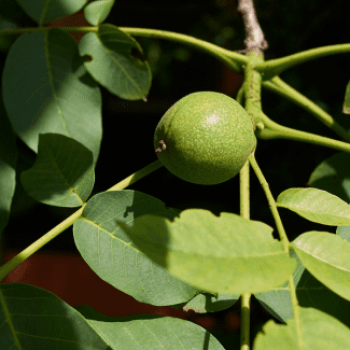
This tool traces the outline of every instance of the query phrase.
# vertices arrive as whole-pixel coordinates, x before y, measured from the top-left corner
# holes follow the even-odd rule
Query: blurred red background
[[[127,316],[148,313],[175,317],[192,321],[208,329],[226,333],[237,332],[239,325],[239,315],[233,310],[226,312],[224,323],[224,329],[222,323],[219,324],[213,316],[209,314],[197,314],[191,310],[186,312],[181,309],[175,309],[169,306],[165,307],[158,307],[138,302],[130,296],[116,289],[98,277],[89,267],[79,254],[66,253],[60,252],[58,253],[43,251],[34,254],[25,261],[4,278],[1,283],[25,283],[39,287],[53,293],[73,307],[79,305],[89,305],[99,312],[109,316]],[[5,263],[21,252],[9,251],[5,251],[4,258]]]

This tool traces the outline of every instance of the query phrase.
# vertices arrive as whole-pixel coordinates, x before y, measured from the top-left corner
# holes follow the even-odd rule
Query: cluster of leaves
[[[43,204],[62,207],[81,207],[82,213],[73,225],[74,242],[83,259],[100,278],[141,302],[159,306],[170,305],[203,313],[220,311],[232,307],[243,293],[253,293],[259,301],[282,325],[269,321],[255,340],[254,349],[293,349],[348,348],[350,341],[349,325],[350,270],[348,257],[350,253],[350,207],[343,199],[348,200],[348,154],[340,153],[322,163],[311,175],[309,185],[319,188],[295,188],[284,191],[277,199],[277,206],[290,210],[313,222],[338,227],[336,234],[315,231],[303,233],[291,243],[289,252],[285,250],[283,244],[272,236],[273,229],[264,223],[245,219],[233,213],[223,213],[217,217],[207,210],[191,209],[182,212],[166,206],[158,199],[137,191],[128,190],[106,191],[89,198],[94,187],[94,172],[99,153],[102,136],[101,98],[99,84],[123,99],[135,100],[146,99],[151,83],[151,73],[147,62],[137,58],[134,51],[143,52],[135,39],[111,24],[102,24],[113,5],[114,0],[93,2],[84,8],[85,18],[98,29],[86,33],[78,45],[64,30],[56,29],[23,34],[12,45],[7,57],[2,78],[4,103],[7,114],[0,117],[0,193],[0,230],[7,224],[15,183],[16,152],[14,134],[38,155],[34,166],[21,174],[21,182],[27,194]],[[45,349],[89,349],[138,349],[223,349],[222,345],[204,329],[187,321],[149,315],[120,318],[107,317],[86,306],[72,308],[50,292],[29,285],[8,283],[0,285],[2,309],[0,314],[4,325],[0,341],[4,348]],[[47,7],[43,3],[18,0],[23,9],[40,25],[78,11],[86,4],[86,0],[49,2]],[[292,275],[300,307],[296,317],[287,279]]]

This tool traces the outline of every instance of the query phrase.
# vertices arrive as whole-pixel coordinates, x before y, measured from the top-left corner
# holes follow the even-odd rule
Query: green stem
[[[350,52],[350,44],[339,44],[337,45],[331,45],[308,50],[284,57],[267,61],[260,64],[255,68],[260,72],[261,72],[264,80],[269,80],[273,77],[280,74],[285,70],[292,67],[311,60],[321,57],[342,53],[346,53]]]
[[[203,40],[198,39],[191,36],[174,32],[153,29],[145,28],[140,28],[120,27],[121,30],[131,35],[151,38],[164,39],[181,43],[208,53],[221,61],[236,72],[242,72],[242,64],[246,63],[249,60],[243,55],[227,49],[222,48],[216,45]],[[53,28],[51,27],[39,27],[35,28],[18,28],[10,30],[0,30],[0,35],[17,35],[26,33],[45,32]],[[69,32],[83,33],[90,32],[97,32],[99,27],[60,27],[59,29]]]
[[[324,111],[318,106],[313,102],[286,83],[276,75],[274,78],[269,81],[263,82],[262,85],[267,88],[282,96],[287,98],[291,101],[300,106],[305,110],[312,114],[325,125],[337,133],[341,137],[348,142],[350,142],[350,136],[349,132],[345,129],[333,119],[333,117]]]
[[[280,238],[283,243],[286,252],[289,252],[289,245],[290,243],[287,236],[281,220],[277,208],[276,203],[273,197],[268,184],[261,170],[256,161],[255,156],[255,151],[249,156],[249,161],[265,193],[269,206],[275,222],[277,230],[279,234]]]
[[[299,340],[300,340],[301,334],[300,316],[299,309],[299,305],[296,293],[293,276],[290,276],[288,280],[289,291],[290,293],[292,305],[293,312],[294,318],[296,322],[299,336]]]
[[[58,225],[49,231],[40,238],[18,254],[9,261],[4,264],[0,267],[0,281],[10,273],[14,269],[37,251],[48,243],[53,239],[72,225],[81,215],[85,206],[85,203],[84,206],[78,210]]]
[[[198,39],[191,36],[178,33],[174,32],[159,30],[154,29],[142,28],[120,27],[119,29],[131,35],[144,37],[151,38],[164,39],[176,42],[187,45],[196,49],[199,49],[217,58],[237,72],[242,72],[241,64],[242,65],[248,62],[248,58],[245,56],[235,52],[220,47],[203,40]]]
[[[249,162],[247,161],[245,165],[243,167],[240,172],[240,214],[243,218],[250,219],[250,191]]]
[[[0,267],[0,281],[19,265],[61,233],[71,226],[75,221],[81,217],[84,208],[86,204],[86,202],[82,207],[58,225],[52,229],[35,242],[22,251],[9,261],[4,264]],[[114,191],[119,190],[125,188],[161,167],[163,165],[157,160],[131,175],[114,186],[106,191]]]
[[[261,102],[261,85],[262,81],[261,74],[255,70],[256,65],[263,61],[263,57],[259,56],[247,56],[249,59],[249,63],[245,66],[244,79],[244,84],[245,108],[254,123],[258,122],[261,114],[262,109]]]
[[[276,202],[271,192],[268,184],[261,170],[256,161],[254,151],[249,158],[249,161],[262,187],[266,197],[278,231],[280,238],[284,245],[285,251],[289,253],[289,249],[290,243],[287,236],[277,208]],[[296,294],[293,276],[290,276],[288,282],[289,290],[291,297],[293,312],[298,334],[299,346],[302,338],[300,336],[301,332],[300,317],[299,310],[299,306]]]
[[[319,145],[331,148],[339,151],[350,152],[350,144],[345,142],[336,140],[306,132],[297,130],[280,125],[272,121],[272,120],[262,113],[261,112],[260,120],[264,123],[265,128],[257,127],[255,133],[257,137],[265,140],[270,139],[288,139],[296,141],[300,141],[313,144]]]
[[[250,348],[250,323],[251,307],[250,303],[251,299],[251,294],[249,293],[245,293],[241,295],[241,321],[240,342],[240,346],[241,344],[240,350],[249,350]]]
[[[256,55],[252,52],[247,55],[248,61],[244,68],[244,82],[237,95],[237,100],[241,105],[244,96],[245,100],[245,108],[255,124],[257,117],[261,114],[261,81],[262,81],[260,73],[255,70],[255,65],[263,61],[263,55]],[[241,295],[241,319],[240,342],[241,350],[250,350],[250,326],[251,308],[250,304],[251,298],[251,293],[245,293]],[[248,160],[240,172],[240,215],[246,219],[250,219],[250,169],[249,162]]]
[[[240,338],[241,350],[250,350],[250,313],[251,309],[250,305],[251,293],[245,293],[241,295],[241,321]],[[250,178],[249,174],[250,170],[249,162],[248,160],[243,167],[240,172],[240,214],[243,218],[250,219]]]
[[[106,191],[115,191],[126,188],[136,182],[148,175],[157,170],[163,166],[161,162],[158,159],[150,164],[131,175],[126,178],[110,188]]]
[[[244,90],[244,85],[242,85],[239,90],[236,97],[236,101],[241,105],[243,105],[243,100],[245,91]]]

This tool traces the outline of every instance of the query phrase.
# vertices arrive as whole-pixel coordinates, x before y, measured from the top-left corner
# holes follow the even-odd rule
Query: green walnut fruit
[[[224,94],[204,91],[190,94],[178,101],[163,115],[156,128],[154,138],[154,147],[160,161],[171,173],[184,180],[192,183],[210,185],[222,183],[237,175],[246,162],[255,147],[256,141],[252,122],[250,116],[237,101]]]

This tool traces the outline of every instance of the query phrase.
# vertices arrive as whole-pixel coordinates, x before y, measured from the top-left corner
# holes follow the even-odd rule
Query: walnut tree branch
[[[242,15],[245,28],[246,35],[246,39],[244,41],[246,48],[243,52],[247,52],[251,51],[259,55],[263,55],[263,50],[268,49],[268,44],[264,37],[264,35],[257,18],[253,4],[253,0],[239,0],[238,10]]]

